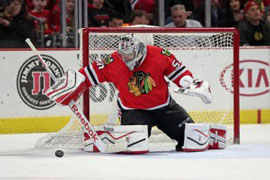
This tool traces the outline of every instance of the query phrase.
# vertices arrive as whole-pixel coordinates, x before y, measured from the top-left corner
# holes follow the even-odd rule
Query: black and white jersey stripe
[[[87,77],[92,85],[96,85],[100,84],[100,80],[99,82],[98,77],[94,69],[92,64],[88,65],[90,66],[85,67],[85,70]]]
[[[184,66],[180,67],[182,68],[177,69],[171,73],[167,76],[169,80],[170,79],[172,81],[174,81],[176,79],[186,71],[188,69]]]

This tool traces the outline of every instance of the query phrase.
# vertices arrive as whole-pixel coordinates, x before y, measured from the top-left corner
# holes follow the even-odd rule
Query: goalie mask
[[[137,67],[141,64],[145,57],[146,53],[146,48],[143,42],[140,41],[138,37],[137,37],[132,34],[129,34],[121,36],[119,45],[118,52],[121,57],[121,58],[125,63],[127,66],[129,70],[133,71],[135,67]]]

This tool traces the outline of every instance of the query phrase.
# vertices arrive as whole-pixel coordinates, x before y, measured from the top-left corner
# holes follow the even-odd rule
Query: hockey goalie
[[[204,103],[208,104],[212,102],[212,93],[209,85],[207,81],[194,79],[192,74],[184,64],[169,51],[152,45],[145,45],[138,37],[133,34],[124,34],[120,39],[118,50],[114,52],[103,60],[94,62],[87,66],[82,68],[77,72],[68,69],[65,79],[68,79],[57,87],[51,88],[46,92],[46,95],[60,104],[64,105],[68,105],[70,101],[77,100],[80,95],[87,88],[98,85],[104,82],[109,82],[113,83],[119,92],[117,103],[121,112],[120,122],[121,120],[121,128],[112,128],[110,134],[114,133],[113,131],[125,132],[127,134],[131,134],[135,131],[141,131],[139,140],[135,135],[127,138],[130,141],[137,139],[137,148],[135,141],[129,144],[129,151],[140,152],[148,152],[147,138],[151,136],[151,131],[154,125],[166,134],[170,138],[177,141],[176,151],[202,151],[209,148],[216,149],[221,149],[226,147],[226,129],[223,125],[205,124],[196,124],[184,108],[175,102],[169,93],[168,84],[165,77],[174,83],[180,88],[175,91],[183,95],[194,96],[201,99]],[[100,132],[106,132],[106,129],[101,129]],[[146,142],[142,144],[140,139]],[[136,128],[141,126],[147,128]],[[98,134],[102,137],[102,133]]]

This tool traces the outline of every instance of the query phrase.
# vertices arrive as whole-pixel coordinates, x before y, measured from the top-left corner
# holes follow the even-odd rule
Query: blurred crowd
[[[54,43],[61,38],[61,15],[60,0],[1,0],[0,9],[0,48],[22,48],[27,47],[23,40],[30,38],[39,47],[61,47],[61,43]],[[211,27],[236,27],[240,33],[240,45],[263,46],[267,45],[270,46],[270,0],[211,0],[210,16],[211,18]],[[88,3],[88,27],[119,27],[135,25],[150,25],[161,26],[158,17],[159,12],[157,0],[90,0]],[[205,0],[164,0],[164,9],[165,27],[174,27],[178,28],[193,27],[206,27],[205,14]],[[66,0],[66,28],[68,43],[68,47],[74,47],[75,19],[74,12],[75,4],[75,0]]]

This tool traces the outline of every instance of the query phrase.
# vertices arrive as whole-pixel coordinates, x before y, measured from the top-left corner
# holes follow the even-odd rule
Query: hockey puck
[[[64,156],[64,152],[61,150],[56,150],[55,152],[55,156],[59,157],[63,157]]]

